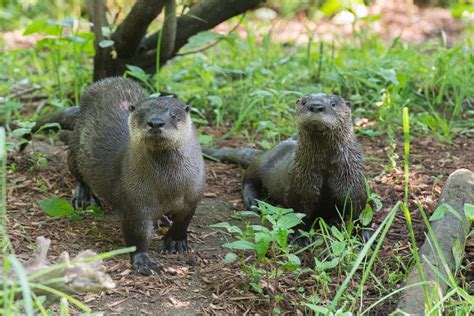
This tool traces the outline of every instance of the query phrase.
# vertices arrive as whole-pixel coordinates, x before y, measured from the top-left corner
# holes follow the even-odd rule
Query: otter
[[[339,96],[321,93],[307,95],[296,101],[297,135],[279,143],[270,150],[266,152],[250,148],[223,149],[203,148],[204,154],[220,160],[237,163],[247,168],[243,175],[242,188],[243,201],[247,209],[256,207],[256,200],[268,200],[306,215],[303,219],[304,223],[299,229],[308,230],[316,218],[330,219],[337,217],[344,212],[356,219],[367,202],[362,151],[354,134],[351,113],[352,104]]]
[[[76,208],[98,203],[96,198],[107,203],[120,214],[122,229],[126,245],[136,247],[130,258],[134,270],[143,275],[149,275],[159,271],[161,267],[147,252],[152,235],[153,224],[163,216],[169,216],[173,221],[163,240],[162,253],[176,253],[188,251],[187,229],[202,195],[205,182],[205,169],[200,146],[191,119],[189,106],[175,98],[149,96],[139,84],[129,79],[116,77],[102,80],[90,85],[81,96],[80,106],[43,119],[41,123],[68,122],[65,127],[74,128],[65,136],[68,147],[68,165],[70,171],[77,181],[73,205]]]

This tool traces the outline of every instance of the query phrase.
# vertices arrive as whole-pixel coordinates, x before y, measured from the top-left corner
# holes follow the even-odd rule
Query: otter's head
[[[299,129],[305,129],[331,133],[331,131],[339,130],[347,128],[347,127],[352,128],[351,115],[351,103],[339,96],[321,93],[317,94],[308,94],[297,101],[296,118]]]
[[[129,129],[132,142],[142,142],[148,147],[152,149],[173,148],[178,147],[189,138],[192,132],[192,123],[190,115],[190,106],[189,106],[177,99],[169,97],[149,97],[129,107],[131,113],[129,119]]]

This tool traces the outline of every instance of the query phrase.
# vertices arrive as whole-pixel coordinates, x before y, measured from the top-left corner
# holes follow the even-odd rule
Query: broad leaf
[[[71,216],[74,212],[74,210],[71,204],[67,201],[63,199],[57,198],[52,198],[50,199],[42,200],[38,202],[39,207],[48,215],[54,217],[60,217]]]
[[[230,224],[226,222],[220,222],[222,223],[218,223],[210,225],[211,228],[224,228],[230,233],[237,233],[240,235],[244,234],[243,233],[242,230],[238,227]]]
[[[467,219],[470,223],[474,222],[474,205],[467,203],[465,203],[464,206],[464,212]]]
[[[365,208],[364,209],[361,213],[359,217],[363,226],[367,226],[372,222],[373,214],[373,210],[370,204],[366,204]]]
[[[197,49],[202,48],[226,36],[224,35],[210,31],[202,31],[204,32],[200,32],[193,36],[188,39],[188,43],[186,44],[184,48],[189,50],[193,50]]]
[[[254,250],[255,248],[255,244],[251,242],[243,240],[238,240],[240,241],[236,241],[229,243],[224,244],[223,247],[231,249],[240,250]]]
[[[430,221],[435,221],[443,218],[446,214],[448,212],[451,210],[455,212],[455,210],[448,204],[444,203],[440,205],[439,205],[433,213],[430,218]]]
[[[255,249],[259,258],[260,259],[264,258],[269,248],[270,243],[272,238],[271,239],[271,235],[265,232],[259,232],[255,234]]]
[[[226,263],[226,264],[234,262],[238,257],[236,254],[231,252],[232,253],[229,253],[225,256],[224,263]]]
[[[102,48],[105,48],[110,47],[114,45],[114,41],[112,40],[103,40],[99,42],[99,46]]]

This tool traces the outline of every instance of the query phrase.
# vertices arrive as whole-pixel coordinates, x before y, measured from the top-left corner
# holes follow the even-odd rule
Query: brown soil
[[[226,251],[220,246],[232,237],[207,226],[224,220],[244,224],[231,218],[234,211],[244,209],[240,197],[240,179],[243,172],[236,166],[207,161],[207,188],[205,196],[190,227],[190,244],[195,251],[187,255],[164,256],[159,254],[160,244],[158,234],[151,250],[166,268],[165,273],[150,277],[144,277],[133,274],[126,255],[106,260],[107,270],[117,284],[115,289],[105,293],[81,295],[81,300],[93,308],[108,313],[150,314],[189,314],[200,313],[211,314],[256,312],[267,313],[269,306],[255,293],[244,288],[245,279],[239,266],[222,264]],[[91,217],[75,222],[65,219],[50,218],[38,208],[37,201],[54,197],[71,198],[75,183],[66,169],[64,146],[52,146],[36,141],[34,146],[48,157],[48,166],[36,169],[31,153],[20,154],[12,153],[9,158],[9,168],[17,170],[8,173],[8,196],[9,232],[16,254],[25,261],[32,251],[36,237],[42,235],[52,240],[50,252],[53,263],[62,251],[67,251],[72,255],[86,249],[104,252],[123,247],[122,237],[116,216],[108,209],[101,221]],[[423,240],[424,225],[415,203],[420,203],[428,212],[432,212],[443,185],[450,173],[459,168],[474,170],[474,139],[463,136],[456,139],[450,144],[440,144],[433,138],[417,138],[412,141],[410,172],[410,207],[419,245]],[[386,141],[381,138],[361,138],[367,158],[367,173],[370,177],[372,190],[381,196],[384,207],[375,217],[375,225],[380,222],[397,201],[402,201],[404,192],[403,166],[400,158],[394,170],[386,171],[388,163]],[[387,264],[393,255],[399,255],[408,265],[409,245],[404,215],[399,212],[379,254],[380,262],[372,269],[382,282],[387,279]],[[282,278],[282,288],[289,300],[280,306],[285,310],[293,310],[293,297],[298,286],[311,287],[313,280],[293,280]],[[474,281],[472,271],[474,267],[474,243],[472,237],[468,244],[463,276],[473,289]],[[368,306],[379,298],[376,291],[368,290],[364,298],[364,305]],[[390,300],[374,312],[385,314],[394,308],[396,301]],[[396,153],[402,158],[402,145],[397,145]],[[236,139],[226,142],[230,144],[242,144],[241,140]]]

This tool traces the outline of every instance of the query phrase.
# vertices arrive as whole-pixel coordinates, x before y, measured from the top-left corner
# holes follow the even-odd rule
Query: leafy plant
[[[235,235],[237,240],[223,245],[224,247],[234,251],[252,251],[256,256],[256,261],[249,266],[244,262],[245,257],[232,252],[226,255],[225,261],[228,263],[232,262],[240,258],[244,273],[251,278],[250,284],[254,290],[268,297],[274,309],[282,293],[274,293],[267,288],[273,284],[278,283],[278,278],[284,271],[295,271],[300,268],[301,262],[294,252],[294,248],[288,241],[291,234],[295,233],[294,228],[302,223],[303,214],[295,213],[290,209],[277,208],[265,202],[259,201],[258,206],[261,215],[251,211],[240,212],[239,216],[261,218],[261,224],[248,224],[244,230],[235,225],[231,225],[227,222],[210,225],[214,228],[222,228]],[[267,223],[270,224],[270,227],[263,226]]]
[[[103,218],[103,211],[99,207],[95,206],[89,206],[84,209],[74,209],[72,205],[66,200],[58,198],[52,198],[50,199],[42,200],[38,202],[39,207],[45,212],[48,216],[61,218],[66,217],[73,221],[82,220],[87,214],[91,214],[97,219]]]

